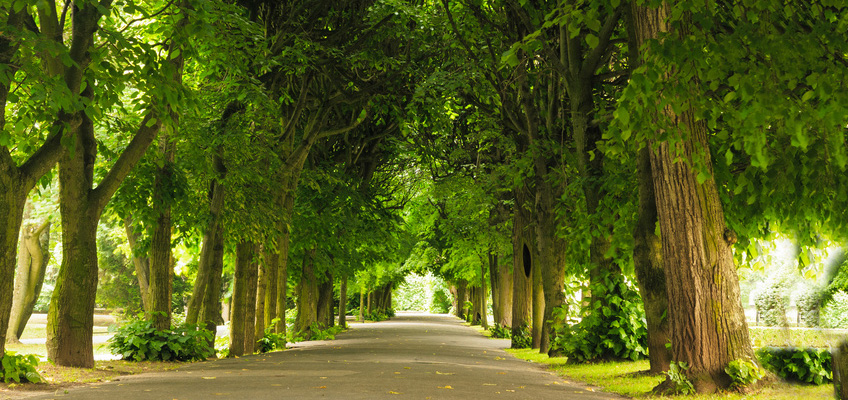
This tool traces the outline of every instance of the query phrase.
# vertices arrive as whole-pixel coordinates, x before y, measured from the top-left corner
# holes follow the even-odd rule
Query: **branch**
[[[175,0],[170,0],[163,8],[156,12],[146,17],[142,18],[137,18],[129,21],[126,26],[116,33],[122,34],[134,24],[134,23],[139,22],[156,17],[164,12],[174,4]]]
[[[614,13],[608,16],[599,34],[599,44],[593,49],[590,52],[584,60],[579,75],[580,78],[585,80],[591,78],[597,68],[599,63],[606,51],[615,28],[621,16],[621,9],[619,6]],[[623,3],[626,5],[629,3]]]
[[[359,126],[363,122],[369,118],[369,114],[366,110],[366,113],[363,117],[356,120],[346,127],[341,128],[333,130],[325,131],[320,133],[317,138],[321,139],[340,134],[347,132]]]
[[[25,182],[25,187],[27,191],[33,188],[38,179],[39,179],[52,169],[58,161],[64,151],[61,145],[63,129],[60,129],[48,138],[20,167],[21,174]],[[63,123],[57,122],[61,127]]]
[[[144,155],[147,149],[156,137],[162,126],[162,122],[155,111],[150,111],[142,121],[134,137],[104,178],[98,186],[92,191],[91,196],[92,204],[98,212],[102,211],[122,182]]]

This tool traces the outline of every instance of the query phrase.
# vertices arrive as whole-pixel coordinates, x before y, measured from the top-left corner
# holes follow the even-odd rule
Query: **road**
[[[567,399],[580,400],[623,399],[617,395],[594,391],[566,382],[539,366],[515,358],[503,350],[510,341],[487,339],[454,317],[417,314],[399,316],[391,320],[377,323],[354,324],[352,329],[333,340],[293,344],[291,349],[281,352],[189,364],[179,370],[122,377],[117,381],[82,386],[34,398],[47,399],[90,399],[95,398],[128,400],[139,399],[307,399],[322,398],[345,399]]]

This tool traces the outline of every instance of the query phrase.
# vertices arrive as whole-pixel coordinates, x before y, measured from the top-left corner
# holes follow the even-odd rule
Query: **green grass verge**
[[[832,384],[818,386],[780,382],[775,382],[762,387],[755,393],[747,394],[725,393],[679,397],[657,396],[650,393],[651,389],[664,379],[664,375],[647,375],[640,373],[649,369],[649,364],[647,360],[636,361],[570,365],[566,364],[566,358],[551,358],[532,349],[506,350],[518,358],[548,366],[548,368],[564,378],[594,386],[608,392],[612,392],[636,398],[666,399],[677,398],[708,400],[716,399],[747,400],[770,400],[833,399],[833,388]]]

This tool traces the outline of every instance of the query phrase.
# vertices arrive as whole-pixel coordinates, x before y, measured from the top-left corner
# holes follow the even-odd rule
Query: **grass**
[[[506,350],[521,359],[545,365],[562,377],[597,387],[602,390],[636,398],[665,399],[679,398],[681,397],[658,396],[650,393],[651,389],[664,379],[664,375],[649,375],[642,373],[650,368],[648,360],[567,365],[566,358],[551,358],[532,349]],[[833,384],[820,385],[794,384],[778,381],[765,385],[754,393],[746,394],[732,393],[686,396],[685,399],[711,400],[715,399],[746,400],[782,400],[815,399],[833,399]]]
[[[31,323],[26,326],[22,335],[20,339],[29,339],[46,338],[46,324],[33,324]],[[93,335],[102,335],[108,333],[108,327],[104,326],[93,326]]]
[[[33,354],[38,356],[43,360],[47,360],[47,352],[45,344],[5,344],[6,351],[11,351],[20,354]],[[95,358],[103,358],[112,356],[111,352],[107,349],[106,344],[94,344],[94,354]]]

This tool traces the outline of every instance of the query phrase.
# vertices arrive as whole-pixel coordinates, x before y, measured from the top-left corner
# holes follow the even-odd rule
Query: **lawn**
[[[532,362],[547,365],[549,369],[555,372],[564,378],[598,387],[602,390],[636,398],[669,399],[682,397],[657,396],[650,393],[651,389],[664,379],[664,375],[646,375],[642,372],[649,370],[649,362],[645,360],[636,361],[570,365],[566,363],[566,358],[550,358],[546,355],[538,353],[538,350],[526,349],[517,350],[509,349],[507,351],[519,358]],[[834,395],[833,384],[816,386],[804,384],[792,384],[780,381],[776,381],[765,385],[756,392],[749,394],[727,393],[705,395],[685,396],[689,399],[711,400],[716,399],[777,400],[820,399],[832,399]]]

